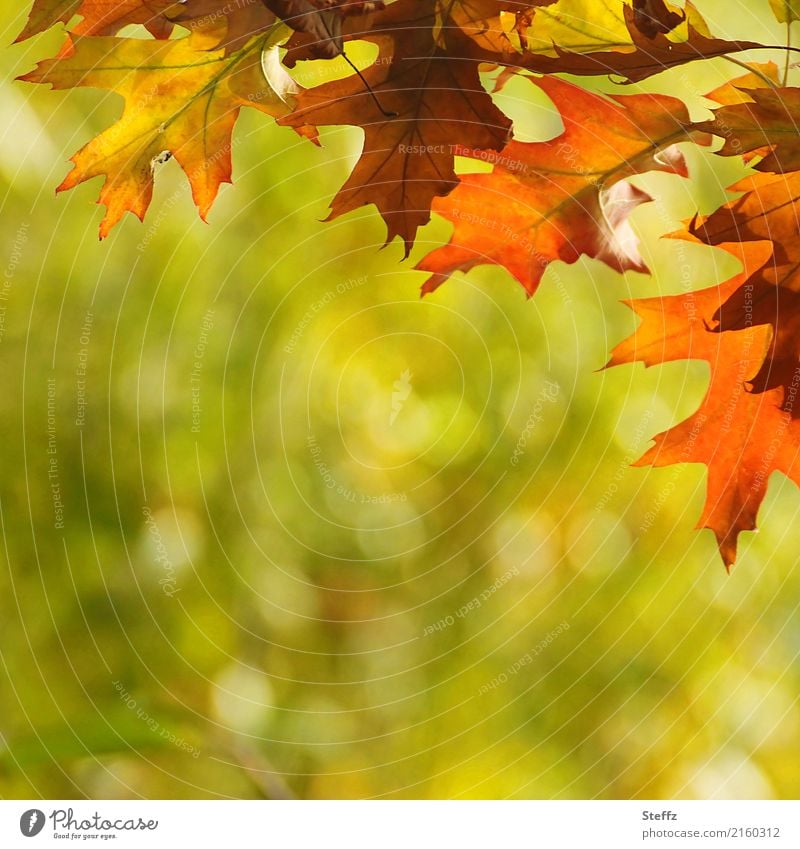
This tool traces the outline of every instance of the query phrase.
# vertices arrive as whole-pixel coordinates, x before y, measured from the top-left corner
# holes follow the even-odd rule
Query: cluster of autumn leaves
[[[689,1],[681,10],[661,0],[387,0],[383,2],[309,0],[35,0],[22,40],[61,22],[70,26],[62,50],[22,79],[64,89],[85,86],[113,91],[125,99],[121,118],[76,154],[62,190],[101,175],[102,237],[129,211],[143,218],[151,201],[157,165],[168,153],[182,165],[202,217],[231,175],[232,132],[242,106],[256,108],[315,142],[321,125],[355,125],[364,129],[364,149],[352,173],[332,202],[331,218],[372,203],[386,222],[387,242],[399,236],[409,252],[432,210],[453,223],[451,239],[417,264],[429,275],[423,291],[433,291],[452,274],[486,263],[504,267],[533,295],[549,263],[591,256],[618,270],[646,271],[628,220],[632,210],[651,198],[627,179],[654,169],[687,176],[678,143],[724,141],[719,154],[747,156],[758,173],[731,189],[738,197],[704,220],[694,220],[679,237],[719,247],[739,258],[743,271],[734,279],[698,292],[629,302],[643,320],[635,334],[614,349],[612,364],[701,358],[711,365],[710,387],[700,408],[690,419],[656,437],[655,444],[640,462],[658,465],[695,461],[708,466],[708,496],[701,525],[714,530],[726,565],[734,562],[739,532],[752,529],[772,471],[778,470],[800,481],[800,245],[795,201],[800,195],[800,90],[780,84],[774,69],[767,65],[708,95],[717,105],[713,120],[695,125],[678,98],[643,94],[601,97],[557,75],[616,75],[635,82],[669,67],[760,46],[715,38]],[[499,67],[498,88],[519,73],[548,96],[560,111],[565,131],[551,142],[527,143],[513,140],[512,124],[482,85],[480,72]],[[354,39],[373,43],[378,55],[363,71],[308,89],[299,86],[287,70],[304,60],[337,58]],[[490,172],[456,175],[457,157],[472,157],[492,165]],[[798,13],[793,3],[770,0],[779,19],[792,23]],[[154,38],[119,37],[128,24],[144,25]]]

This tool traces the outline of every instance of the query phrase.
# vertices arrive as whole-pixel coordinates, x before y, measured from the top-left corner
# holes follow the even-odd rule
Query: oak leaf
[[[532,48],[518,60],[519,66],[541,73],[568,73],[578,75],[619,75],[635,83],[666,69],[704,58],[710,58],[761,46],[755,42],[726,40],[712,37],[708,32],[705,22],[690,4],[686,4],[686,34],[680,41],[672,29],[668,34],[652,26],[647,33],[642,31],[643,16],[630,6],[617,3],[612,7],[604,3],[600,9],[590,0],[561,0],[557,5],[543,10],[536,17],[528,36]],[[616,10],[622,8],[621,20]]]
[[[253,37],[267,30],[275,23],[276,17],[258,0],[185,0],[187,1],[171,8],[166,14],[170,21],[186,28],[195,36],[192,44],[195,49],[206,49],[211,50],[223,48],[229,53],[239,50]]]
[[[353,0],[263,0],[263,3],[299,36],[292,40],[289,45],[291,57],[289,67],[300,58],[334,58],[342,53],[345,35],[345,20],[358,17],[363,21],[364,17],[384,8],[384,2],[353,2]],[[364,34],[369,31],[369,26],[361,26],[357,31]]]
[[[770,5],[778,21],[784,23],[791,23],[800,19],[800,0],[770,0]]]
[[[441,44],[451,50],[454,58],[470,58],[493,61],[522,51],[521,43],[538,7],[553,5],[558,0],[421,0],[414,6],[406,4],[404,13],[410,15],[409,21],[428,15]],[[299,60],[339,55],[345,41],[365,38],[380,28],[387,19],[397,19],[397,10],[389,8],[383,16],[385,3],[354,3],[334,4],[324,12],[313,5],[314,0],[263,0],[296,31],[288,45],[287,64],[290,68]],[[454,31],[467,38],[447,39]]]
[[[289,111],[293,88],[287,77],[284,89],[276,89],[265,80],[261,57],[285,35],[281,25],[263,37],[257,37],[246,47],[235,53],[194,49],[192,37],[167,41],[89,37],[79,38],[58,58],[43,61],[21,80],[49,84],[55,89],[90,87],[110,90],[124,97],[125,108],[119,121],[85,146],[72,159],[74,167],[58,189],[63,191],[99,175],[106,178],[98,200],[108,208],[99,232],[103,239],[127,211],[142,219],[152,199],[155,167],[165,154],[174,156],[189,178],[194,201],[205,218],[222,184],[231,181],[232,132],[242,106],[250,106],[275,117]]]
[[[739,89],[743,97],[742,102],[723,106],[717,109],[712,120],[700,122],[696,125],[699,129],[718,135],[725,141],[719,153],[728,156],[739,155],[764,150],[764,157],[754,166],[758,171],[783,172],[800,170],[800,88],[790,87],[763,87],[751,89]]]
[[[666,466],[678,463],[702,463],[708,467],[707,498],[699,526],[713,530],[727,568],[735,562],[739,533],[756,528],[757,511],[765,495],[770,474],[778,470],[800,483],[800,423],[780,408],[781,391],[777,389],[755,394],[747,384],[760,369],[770,345],[770,328],[755,325],[739,330],[709,332],[715,316],[724,315],[726,301],[753,275],[770,260],[770,245],[762,243],[723,246],[742,261],[743,271],[728,282],[696,292],[626,302],[643,320],[634,334],[615,348],[609,365],[640,362],[649,367],[676,360],[701,359],[710,366],[710,385],[700,408],[690,418],[655,437],[655,444],[636,465]]]
[[[531,0],[531,2],[514,2],[514,0],[459,0],[448,5],[447,18],[449,26],[456,27],[476,44],[478,48],[489,54],[496,54],[500,57],[528,50],[527,32],[533,23],[536,10],[542,7],[552,5],[558,0]]]
[[[720,329],[736,329],[751,325],[769,325],[772,329],[772,342],[761,368],[753,378],[754,391],[768,391],[780,387],[782,396],[777,403],[796,418],[800,418],[800,408],[795,399],[800,373],[800,245],[797,240],[800,193],[800,171],[784,175],[756,174],[732,186],[730,190],[744,193],[707,217],[693,221],[689,228],[689,235],[709,245],[728,248],[731,243],[764,243],[772,248],[771,262],[755,270],[744,282],[740,290],[733,293],[724,313],[717,318]]]
[[[76,14],[82,18],[71,31],[76,35],[110,35],[131,24],[142,24],[157,38],[169,37],[173,25],[165,13],[168,9],[180,9],[180,3],[175,0],[35,0],[26,26],[16,41],[22,41],[46,30],[58,23],[68,23]]]
[[[633,0],[632,7],[634,11],[634,23],[637,29],[648,38],[654,38],[659,34],[666,34],[672,31],[686,19],[686,12],[670,9],[663,0]]]
[[[307,90],[298,95],[296,110],[279,122],[297,128],[347,124],[362,127],[365,134],[363,152],[353,172],[332,203],[330,219],[373,203],[387,224],[387,242],[400,235],[409,253],[418,228],[429,221],[432,199],[448,194],[459,181],[454,168],[456,141],[481,149],[500,151],[508,140],[511,122],[495,105],[481,84],[476,63],[455,60],[434,38],[435,1],[399,0],[383,13],[380,25],[364,37],[379,47],[378,59],[362,73]],[[457,37],[452,31],[446,35],[451,40]]]
[[[430,253],[416,267],[431,274],[422,291],[431,293],[453,273],[489,263],[503,266],[533,295],[548,265],[557,259],[572,264],[583,254],[600,259],[616,270],[646,270],[627,218],[635,207],[652,198],[626,181],[629,176],[654,169],[687,176],[685,163],[675,144],[688,139],[684,125],[689,116],[683,103],[673,97],[646,94],[605,97],[553,77],[534,81],[559,108],[565,132],[550,141],[539,143],[511,142],[499,156],[487,157],[483,151],[461,151],[495,163],[492,172],[464,175],[461,184],[449,197],[435,201],[433,210],[455,225],[449,244]]]

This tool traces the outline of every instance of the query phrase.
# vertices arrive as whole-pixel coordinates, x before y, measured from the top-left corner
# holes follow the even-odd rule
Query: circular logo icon
[[[22,814],[20,821],[20,829],[23,835],[29,837],[33,837],[39,834],[42,830],[45,824],[45,815],[40,809],[31,809]]]

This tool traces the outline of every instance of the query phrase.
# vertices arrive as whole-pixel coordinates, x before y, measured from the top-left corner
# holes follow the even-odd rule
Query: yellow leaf
[[[99,175],[107,177],[98,200],[108,208],[99,233],[103,239],[127,211],[143,219],[152,198],[155,167],[168,155],[174,156],[189,178],[194,200],[204,220],[222,184],[231,181],[232,159],[232,132],[242,106],[251,106],[276,118],[289,112],[296,89],[286,75],[281,81],[268,81],[264,69],[275,64],[262,62],[262,55],[277,46],[287,33],[283,25],[276,25],[235,52],[197,50],[192,38],[162,41],[105,37],[77,38],[59,57],[42,62],[22,80],[50,84],[56,89],[87,87],[111,90],[126,99],[122,118],[79,151],[72,159],[74,166],[58,190],[68,189]]]
[[[800,0],[770,0],[770,4],[775,15],[779,22],[785,23],[800,20]]]

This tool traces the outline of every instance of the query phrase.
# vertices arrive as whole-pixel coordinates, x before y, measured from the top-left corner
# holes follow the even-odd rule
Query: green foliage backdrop
[[[328,129],[323,152],[257,115],[246,115],[235,137],[236,186],[225,190],[207,225],[197,220],[181,173],[167,164],[145,225],[130,219],[100,245],[91,184],[53,199],[69,154],[117,114],[118,101],[90,90],[56,94],[10,81],[58,43],[57,32],[4,51],[0,177],[3,183],[0,300],[0,515],[4,540],[0,573],[0,794],[4,797],[509,797],[524,798],[793,797],[799,782],[800,574],[795,568],[798,490],[777,476],[731,578],[722,570],[712,535],[691,530],[703,502],[703,468],[630,469],[652,435],[689,414],[702,397],[706,371],[697,363],[601,371],[611,347],[636,325],[620,299],[708,285],[718,272],[708,250],[655,240],[699,206],[714,204],[742,166],[694,153],[692,187],[666,176],[644,178],[659,200],[635,215],[657,275],[616,275],[595,261],[552,268],[532,301],[499,269],[480,269],[419,300],[420,279],[395,243],[380,252],[384,227],[372,210],[322,225],[329,202],[358,150],[359,132]],[[722,34],[779,43],[786,35],[755,0],[732,16],[722,1],[702,6]],[[659,76],[648,88],[687,96],[738,71],[722,61]],[[503,96],[541,138],[553,134],[556,120],[545,103],[520,102],[523,90],[511,86]],[[3,0],[5,44],[22,28],[24,10]],[[448,227],[434,221],[422,242],[441,243]]]

